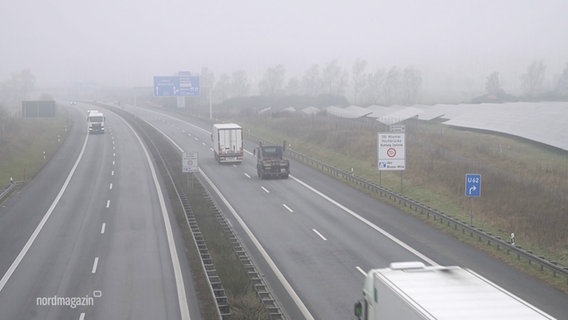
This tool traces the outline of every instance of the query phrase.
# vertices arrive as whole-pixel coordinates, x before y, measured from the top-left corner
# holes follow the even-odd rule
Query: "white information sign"
[[[198,153],[196,152],[192,152],[190,153],[184,152],[182,158],[182,172],[187,173],[199,172],[198,171]]]
[[[378,171],[401,171],[405,170],[405,133],[397,132],[391,132],[387,133],[378,133]]]

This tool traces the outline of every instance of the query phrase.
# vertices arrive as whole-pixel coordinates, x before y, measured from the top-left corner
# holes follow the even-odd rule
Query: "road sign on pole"
[[[177,96],[179,93],[180,84],[179,86],[179,76],[154,76],[153,80],[154,88],[154,96]]]
[[[405,133],[400,133],[378,133],[378,171],[401,171],[405,170]]]
[[[199,79],[199,75],[192,75],[192,73],[188,71],[179,72],[179,89],[178,96],[200,96]]]
[[[185,173],[189,173],[198,172],[198,153],[196,152],[189,152],[191,153],[184,152],[182,158],[182,172]]]
[[[470,173],[465,175],[465,196],[470,197],[480,197],[481,193],[481,174],[472,174]]]

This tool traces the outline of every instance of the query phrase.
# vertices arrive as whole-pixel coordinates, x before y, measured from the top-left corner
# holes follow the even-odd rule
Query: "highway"
[[[509,267],[480,251],[458,241],[415,218],[401,212],[295,161],[291,162],[291,177],[287,180],[259,180],[256,176],[255,162],[251,152],[253,145],[246,143],[245,161],[239,165],[218,165],[213,158],[209,132],[210,128],[203,124],[201,126],[177,119],[173,116],[137,108],[129,107],[128,109],[161,130],[185,151],[199,153],[199,167],[220,192],[219,201],[227,206],[225,214],[247,245],[291,319],[350,319],[354,301],[360,298],[364,273],[371,268],[387,267],[390,262],[416,260],[429,264],[458,265],[472,269],[555,317],[562,319],[568,314],[568,299],[566,295]],[[254,236],[258,244],[251,240],[247,230]]]
[[[0,319],[201,319],[183,247],[173,247],[171,243],[181,243],[176,224],[170,227],[168,219],[173,218],[160,190],[159,180],[137,135],[121,118],[110,112],[105,112],[107,132],[101,135],[87,135],[85,121],[86,105],[70,108],[74,123],[68,137],[54,157],[30,183],[4,203],[0,210]]]

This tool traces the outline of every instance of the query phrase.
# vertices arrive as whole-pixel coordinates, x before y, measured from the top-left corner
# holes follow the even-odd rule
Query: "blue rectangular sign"
[[[480,197],[481,193],[481,174],[466,174],[465,177],[465,196],[470,197]]]
[[[199,76],[193,75],[189,72],[185,71],[186,72],[179,72],[179,89],[178,96],[200,96],[199,87]]]
[[[179,92],[179,76],[154,76],[154,96],[177,96]]]

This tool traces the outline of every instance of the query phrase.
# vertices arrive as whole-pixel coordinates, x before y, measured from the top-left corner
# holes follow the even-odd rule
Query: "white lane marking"
[[[111,207],[110,206],[110,200],[107,200],[106,207],[107,208]]]
[[[286,204],[282,204],[285,209],[286,209],[291,213],[295,212],[288,206]]]
[[[297,306],[306,320],[315,320],[303,302],[279,269],[250,229],[224,196],[205,173],[199,167],[199,171],[202,176],[219,197],[235,218],[239,223],[252,242],[268,264],[274,273]]]
[[[111,176],[114,176],[115,172],[113,169],[111,172]]]
[[[190,317],[183,277],[175,243],[172,229],[168,214],[166,203],[162,191],[153,163],[146,147],[142,140],[135,130],[123,119],[122,120],[127,125],[137,138],[143,150],[150,168],[151,173],[158,197],[166,231],[167,240],[172,264],[174,271],[174,276],[177,290],[178,302],[180,310],[181,320],[190,320]],[[172,142],[171,138],[160,131],[165,136]],[[173,143],[179,148],[177,144]]]
[[[116,157],[116,153],[113,153],[113,157]]]
[[[194,137],[195,142],[196,141],[199,141],[198,137]]]
[[[112,190],[113,189],[113,185],[111,182],[109,185],[109,190]]]
[[[62,187],[56,197],[38,225],[20,252],[1,279],[0,280],[0,293],[18,266],[21,262],[38,235],[49,218],[60,200],[76,170],[81,160],[85,150],[87,143],[89,135],[86,135],[85,141],[81,150],[74,165],[68,175]]]
[[[92,274],[95,274],[97,270],[99,259],[99,257],[95,257],[92,268]]]
[[[210,148],[210,151],[213,152],[214,152],[214,150],[211,146]]]
[[[208,145],[204,142],[202,142],[203,147],[204,146],[206,146]]]
[[[102,223],[101,229],[100,233],[103,234],[105,233],[106,227],[106,223]]]
[[[115,164],[115,160],[113,160],[112,163],[113,167]]]
[[[314,228],[311,230],[318,235],[322,240],[327,241],[327,238],[322,235],[319,231]]]
[[[245,171],[244,175],[248,178],[251,179],[251,176],[247,173]]]
[[[362,274],[365,276],[368,274],[361,268],[362,267],[357,266],[355,268]]]
[[[404,242],[394,236],[353,211],[342,205],[328,196],[319,191],[301,180],[292,176],[289,177],[305,187],[349,214],[355,218],[383,235],[400,246],[409,251],[426,262],[434,266],[439,265],[435,261],[429,258],[420,252]]]
[[[84,312],[80,314],[79,320],[84,320],[85,318],[85,313]]]
[[[261,189],[267,193],[270,193],[270,191],[263,186],[261,186]]]

